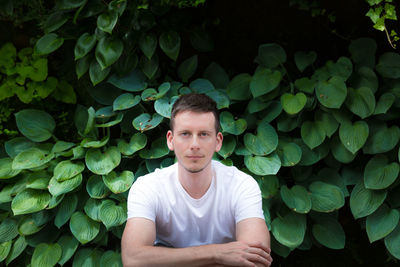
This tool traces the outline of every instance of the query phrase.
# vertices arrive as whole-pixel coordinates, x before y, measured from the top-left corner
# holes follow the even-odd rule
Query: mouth
[[[188,157],[186,158],[197,160],[195,159],[200,159],[204,157],[205,156],[199,155],[189,155],[185,157]]]

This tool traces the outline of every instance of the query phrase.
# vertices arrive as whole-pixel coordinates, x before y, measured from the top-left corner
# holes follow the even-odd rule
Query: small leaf
[[[281,187],[280,191],[281,197],[283,201],[289,208],[298,213],[308,213],[311,209],[312,204],[311,199],[310,193],[302,186],[298,185],[296,185],[289,189],[286,185],[285,185]]]
[[[69,160],[65,160],[58,163],[54,169],[54,179],[55,179],[60,182],[63,181],[67,180],[77,175],[82,172],[85,168],[84,164],[81,162],[73,162]]]
[[[96,42],[97,41],[95,36],[88,33],[85,33],[81,35],[77,41],[74,50],[75,61],[82,58],[86,56],[92,49],[95,46]]]
[[[327,218],[319,221],[312,226],[312,231],[313,235],[318,242],[327,247],[331,249],[337,249],[337,250],[345,248],[345,233],[340,223],[335,219],[327,217]]]
[[[374,110],[374,115],[381,114],[386,114],[389,109],[391,108],[395,101],[396,97],[394,94],[390,93],[385,93],[383,94],[382,94],[379,100],[376,105],[375,112]]]
[[[86,184],[86,190],[91,198],[97,199],[101,199],[104,198],[110,194],[110,191],[109,191],[107,186],[103,183],[103,181],[101,177],[97,175],[94,175],[90,176]]]
[[[141,99],[139,95],[134,96],[133,94],[129,93],[125,93],[116,98],[113,103],[113,111],[116,111],[129,109],[135,106],[140,103]]]
[[[74,254],[77,248],[78,248],[79,242],[73,237],[69,235],[64,235],[56,242],[61,246],[62,250],[62,255],[58,262],[60,265],[64,265]]]
[[[96,59],[100,66],[102,71],[113,64],[114,63],[119,59],[123,51],[123,42],[119,39],[109,37],[105,37],[101,39],[100,39],[96,47],[96,49],[95,53]]]
[[[10,252],[6,260],[6,265],[9,265],[9,263],[19,256],[25,249],[27,247],[27,243],[24,236],[19,236],[17,240],[15,241],[14,242]]]
[[[57,228],[61,228],[70,218],[75,211],[77,207],[78,203],[78,198],[76,194],[68,194],[62,201],[58,206],[58,209],[54,220],[54,224]]]
[[[64,39],[58,36],[57,34],[53,33],[49,33],[40,38],[36,43],[34,49],[35,54],[40,55],[46,55],[51,53],[58,49],[63,44],[64,40]]]
[[[326,135],[323,125],[318,122],[305,121],[302,125],[301,128],[301,135],[304,142],[310,149],[314,149],[316,147],[320,145],[324,142]]]
[[[221,148],[219,152],[217,153],[225,159],[229,157],[233,152],[235,150],[236,144],[236,140],[234,136],[230,135],[224,137],[224,140]]]
[[[79,186],[82,182],[82,174],[79,174],[67,180],[58,182],[54,177],[50,179],[49,186],[48,184],[49,192],[55,197],[56,197],[66,193],[70,192]]]
[[[139,43],[138,42],[140,48],[145,56],[149,59],[151,59],[154,54],[155,51],[157,46],[157,39],[155,35],[150,33],[151,34],[144,35],[140,38]]]
[[[257,175],[276,175],[279,170],[281,166],[281,163],[278,155],[274,153],[272,154],[264,157],[258,156],[245,156],[244,161],[245,164],[248,169],[253,173]]]
[[[375,102],[376,104],[375,98],[373,93],[370,89],[366,87],[362,87],[358,89],[354,89],[349,87],[348,90],[348,96],[346,100],[346,105],[353,113],[357,115],[363,119],[373,114],[373,113],[375,109]]]
[[[385,237],[384,242],[387,249],[396,259],[400,259],[400,224],[398,224],[396,228],[387,236]]]
[[[137,117],[132,121],[133,127],[141,132],[143,132],[152,129],[156,127],[162,122],[163,118],[162,116],[157,113],[156,113],[151,116],[151,115],[147,113],[143,113]]]
[[[160,47],[165,54],[170,58],[175,61],[176,61],[177,58],[179,54],[181,42],[181,38],[177,32],[170,30],[172,31],[165,32],[160,35],[159,43]]]
[[[274,43],[269,43],[271,44],[264,44],[260,45],[258,51],[258,55],[255,60],[255,61],[261,65],[262,65],[267,68],[274,68],[285,62],[287,57],[285,52],[283,48],[279,45]]]
[[[151,145],[151,149],[144,149],[140,150],[139,155],[141,158],[148,159],[155,159],[160,158],[167,155],[169,152],[168,146],[167,146],[166,142],[165,137],[160,137],[152,142]]]
[[[311,192],[312,206],[312,210],[319,212],[331,212],[340,208],[343,207],[344,203],[345,203],[343,191],[339,187],[319,181],[314,181],[316,182],[311,183],[309,187],[309,191]]]
[[[300,214],[293,212],[291,212],[286,215],[282,217],[276,217],[272,222],[272,233],[278,242],[292,249],[296,248],[303,242],[307,226],[306,225],[306,218],[304,214]]]
[[[243,73],[236,76],[231,80],[227,86],[227,93],[230,99],[235,100],[246,100],[251,98],[251,92],[249,86],[252,79],[252,78],[248,73]]]
[[[347,88],[342,78],[334,76],[327,81],[319,82],[315,90],[318,101],[324,106],[328,108],[340,108],[346,98],[347,94]]]
[[[198,63],[198,56],[196,55],[193,56],[187,59],[181,63],[178,69],[178,74],[182,81],[184,82],[188,82],[188,81],[193,75],[196,72]]]
[[[113,11],[109,12],[107,12],[100,15],[97,19],[97,27],[101,30],[103,31],[111,34],[118,20],[118,13]]]
[[[92,61],[89,68],[89,73],[90,79],[92,83],[94,86],[101,82],[102,81],[107,77],[111,70],[110,68],[103,69],[97,61],[98,60],[92,60]]]
[[[51,115],[41,110],[31,109],[25,109],[15,113],[17,126],[19,131],[25,136],[29,139],[35,142],[42,142],[47,140],[51,137],[56,125],[54,120]]]
[[[390,78],[395,79],[400,78],[400,56],[398,53],[390,52],[386,52],[380,56],[378,64],[376,65],[376,69],[380,75],[381,74],[384,78]]]
[[[369,129],[368,124],[364,121],[358,121],[353,124],[349,122],[342,123],[340,127],[339,132],[340,139],[342,143],[346,148],[348,150],[353,154],[355,154],[358,150],[362,148],[367,140],[369,133]]]
[[[384,155],[377,155],[368,161],[364,171],[364,182],[365,188],[378,190],[387,188],[394,183],[398,176],[399,172],[399,164],[395,162],[388,164],[388,158]]]
[[[236,135],[240,135],[245,131],[247,127],[247,123],[245,119],[239,119],[235,120],[232,114],[227,111],[224,111],[220,113],[220,122],[222,129],[222,131],[228,133]]]
[[[256,71],[256,72],[252,78],[249,86],[252,94],[254,98],[268,93],[278,87],[282,78],[282,74],[278,71],[277,70],[273,71],[270,69],[265,68],[261,68]]]
[[[244,137],[244,143],[247,149],[255,155],[262,156],[267,155],[276,150],[278,143],[278,136],[274,128],[268,123],[260,123],[257,128],[257,134],[256,136],[250,133],[246,133]]]
[[[287,167],[291,167],[295,165],[300,162],[302,155],[302,151],[300,147],[296,144],[291,142],[286,142],[282,140],[279,140],[278,149],[277,147],[277,152],[281,160],[281,165]]]
[[[126,220],[127,218],[127,213],[125,209],[120,206],[115,205],[114,201],[107,199],[108,200],[103,200],[99,211],[100,219],[106,227],[108,229],[111,227],[122,225]]]
[[[14,219],[10,218],[6,218],[1,222],[0,227],[0,243],[1,243],[13,240],[17,235],[18,237],[18,227],[17,223]]]
[[[302,93],[298,93],[295,95],[287,93],[286,93],[281,96],[280,100],[281,100],[282,107],[288,114],[293,115],[299,113],[305,106],[307,102],[307,97]]]
[[[295,63],[298,69],[302,72],[309,66],[312,65],[315,61],[317,57],[317,56],[316,52],[312,51],[307,53],[302,51],[298,51],[300,52],[296,52],[294,57],[295,59]]]

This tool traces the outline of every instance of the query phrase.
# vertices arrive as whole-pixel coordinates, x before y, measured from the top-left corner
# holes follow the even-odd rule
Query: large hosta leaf
[[[339,131],[339,133],[340,139],[342,143],[346,148],[348,150],[353,154],[355,154],[358,150],[362,148],[367,140],[369,133],[369,129],[368,124],[364,121],[358,121],[352,124],[348,121],[341,124]]]
[[[145,134],[141,133],[137,133],[133,135],[128,143],[124,140],[119,140],[117,146],[120,152],[124,155],[131,155],[145,147],[147,143],[147,137]]]
[[[151,59],[156,49],[158,41],[157,42],[157,38],[154,34],[150,33],[142,36],[139,41],[139,46],[145,56],[149,59]]]
[[[59,228],[65,224],[70,218],[75,211],[77,207],[78,202],[78,198],[76,194],[68,194],[62,201],[58,206],[58,210],[57,210],[55,219],[54,220],[54,225]]]
[[[84,163],[79,161],[77,162],[73,162],[69,160],[65,160],[67,161],[62,161],[58,163],[54,169],[54,179],[55,179],[60,182],[63,181],[70,179],[75,176],[82,172],[85,168],[85,167]]]
[[[280,191],[281,197],[283,201],[289,208],[298,213],[308,213],[311,209],[312,204],[311,200],[311,196],[309,192],[302,186],[298,185],[296,185],[289,189],[286,185],[281,187]]]
[[[113,193],[118,194],[126,191],[130,188],[133,183],[134,179],[134,174],[130,171],[124,171],[120,173],[117,173],[113,171],[107,175],[103,176],[103,181],[105,184]]]
[[[364,175],[364,184],[367,189],[384,189],[390,186],[397,179],[399,172],[399,164],[395,162],[389,163],[388,158],[384,155],[378,155],[369,160],[365,168]]]
[[[34,267],[50,267],[55,266],[61,257],[62,253],[62,249],[60,245],[56,243],[55,244],[51,244],[41,243],[35,249],[32,256],[31,262],[31,266]]]
[[[35,220],[29,215],[27,215],[23,217],[23,218],[19,223],[18,228],[18,232],[22,235],[24,236],[31,235],[41,230],[43,227],[36,224]]]
[[[331,212],[340,208],[343,207],[344,203],[345,203],[343,191],[337,186],[333,185],[323,182],[319,181],[315,181],[309,185],[309,190],[311,193],[312,206],[312,210],[320,212]]]
[[[350,87],[348,89],[348,96],[346,100],[346,105],[353,113],[357,115],[363,119],[369,116],[374,113],[375,109],[376,102],[375,97],[373,93],[370,88],[366,87],[362,87],[358,89],[354,89]]]
[[[106,227],[108,230],[110,227],[117,226],[123,224],[126,220],[127,218],[126,211],[127,210],[120,206],[116,205],[114,201],[108,199],[103,201],[102,202],[99,212],[100,219]]]
[[[109,147],[102,153],[100,149],[89,149],[86,154],[85,158],[86,164],[89,170],[96,174],[103,175],[110,173],[113,169],[119,165],[121,160],[121,155],[116,147]]]
[[[366,222],[366,229],[367,233],[370,243],[383,238],[390,234],[395,228],[398,225],[400,217],[400,212],[395,209],[390,209],[386,204],[382,204],[379,209],[372,214],[367,217]]]
[[[11,218],[7,218],[3,220],[0,225],[0,243],[2,243],[14,239],[18,234],[17,222],[13,219]]]
[[[12,240],[8,240],[10,241],[1,242],[0,245],[0,262],[4,261],[8,255],[11,250],[12,244]]]
[[[100,267],[107,267],[111,266],[116,267],[123,267],[120,253],[114,251],[108,250],[110,251],[106,251],[101,257],[100,262]]]
[[[400,224],[398,224],[396,228],[386,237],[385,236],[384,242],[387,249],[392,255],[398,259],[400,259]]]
[[[94,221],[82,212],[77,211],[73,214],[70,220],[70,229],[75,238],[82,244],[85,244],[93,240],[98,234],[100,229],[100,225],[98,222]]]
[[[50,179],[49,185],[48,187],[51,194],[56,197],[66,193],[70,192],[79,186],[82,182],[82,174],[79,174],[69,179],[64,181],[60,181],[60,182],[55,179],[54,178]]]
[[[16,137],[5,142],[4,145],[5,149],[7,153],[11,158],[15,158],[19,153],[28,149],[35,146],[35,143],[24,137]]]
[[[289,167],[289,166],[293,166],[300,162],[302,155],[302,151],[300,147],[296,144],[292,142],[282,141],[284,140],[279,140],[279,142],[278,147],[276,151],[279,156],[281,160],[282,166]]]
[[[94,267],[99,266],[101,257],[104,254],[99,250],[88,248],[84,248],[77,251],[74,256],[73,263],[72,267],[83,267],[81,266],[88,267]]]
[[[272,233],[278,242],[292,249],[297,247],[303,242],[307,226],[306,225],[306,217],[304,214],[300,214],[293,212],[291,212],[286,215],[282,217],[276,217],[272,222]]]
[[[118,13],[116,12],[106,12],[97,17],[97,27],[101,30],[103,31],[111,34],[118,20]]]
[[[109,83],[120,89],[130,92],[139,92],[143,90],[147,87],[146,77],[145,76],[140,70],[136,69],[135,69],[127,75],[122,77],[120,77],[115,74],[111,76],[108,80]]]
[[[324,106],[328,108],[338,108],[342,105],[346,98],[347,94],[347,89],[346,85],[341,77],[333,77],[326,81],[320,82],[317,86],[315,91],[318,101]]]
[[[345,233],[340,223],[334,218],[327,217],[321,220],[320,220],[312,226],[312,231],[313,235],[318,242],[327,247],[333,249],[343,249],[345,245]]]
[[[64,42],[64,38],[58,36],[57,34],[53,33],[48,33],[39,39],[36,43],[34,49],[35,54],[40,55],[46,55],[51,53],[58,49],[63,43]]]
[[[27,243],[24,236],[19,236],[14,242],[12,247],[6,260],[6,265],[7,265],[20,255],[25,249],[27,247]]]
[[[234,151],[236,147],[236,140],[234,136],[230,135],[224,137],[224,141],[220,150],[219,152],[217,153],[225,159],[229,157]]]
[[[56,125],[54,120],[51,115],[46,112],[40,110],[32,109],[24,109],[15,114],[17,126],[19,131],[25,136],[29,139],[35,142],[40,142],[48,140],[51,137]]]
[[[351,211],[355,219],[361,218],[371,214],[379,208],[386,198],[387,194],[386,190],[374,190],[366,189],[362,181],[354,187],[351,193],[350,200],[350,205]]]
[[[268,175],[268,176],[264,176],[257,180],[261,191],[262,197],[266,199],[272,198],[274,196],[279,192],[279,181],[276,175]]]
[[[247,149],[255,155],[261,156],[270,154],[272,152],[277,148],[278,142],[278,136],[274,128],[268,123],[265,122],[258,125],[257,130],[257,136],[250,133],[245,134],[244,139],[244,143]]]
[[[58,262],[60,265],[64,265],[74,254],[79,245],[79,242],[72,236],[68,235],[64,235],[56,242],[61,246],[62,250],[62,255]]]
[[[275,175],[279,170],[281,166],[281,162],[279,156],[275,153],[272,154],[267,156],[262,157],[260,156],[245,156],[244,161],[245,164],[248,169],[253,173],[257,175]]]
[[[318,146],[322,144],[325,139],[326,135],[325,131],[322,124],[319,122],[317,122],[306,121],[302,124],[301,129],[301,135],[304,142],[310,149],[313,149]]]
[[[109,190],[103,182],[102,177],[101,177],[97,175],[92,175],[88,180],[86,184],[86,189],[88,193],[91,198],[100,199],[104,198],[111,193],[110,192]]]
[[[370,134],[365,145],[363,149],[364,153],[369,154],[375,154],[387,152],[391,150],[396,146],[399,141],[400,137],[400,131],[399,127],[395,125],[389,128],[384,123],[380,123],[380,122],[369,126],[370,126]]]
[[[46,155],[43,151],[38,148],[33,147],[24,151],[23,151],[17,155],[14,159],[12,163],[12,169],[16,170],[29,169],[40,167],[47,163],[54,158],[54,154],[50,154]]]
[[[20,169],[14,170],[12,169],[12,165],[13,159],[11,158],[1,158],[0,161],[0,179],[6,179],[11,178],[19,174],[21,170]]]
[[[18,215],[37,212],[46,208],[50,201],[51,197],[49,193],[45,191],[30,189],[25,189],[16,195],[13,200],[11,204],[11,208],[14,214],[14,215]]]
[[[77,41],[74,50],[75,60],[77,60],[87,55],[90,51],[95,45],[97,40],[96,39],[95,35],[92,35],[86,32],[87,33],[82,34]]]
[[[115,111],[129,109],[135,106],[140,103],[141,99],[139,95],[135,96],[133,94],[129,93],[125,93],[116,98],[113,103],[113,111]]]
[[[175,102],[178,98],[179,97],[175,96],[171,98],[165,98],[157,99],[154,104],[154,108],[157,113],[162,116],[166,118],[170,118],[171,117],[171,113],[172,107]]]

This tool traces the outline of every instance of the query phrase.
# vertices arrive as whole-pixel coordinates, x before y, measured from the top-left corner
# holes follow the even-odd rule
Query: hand
[[[266,247],[259,242],[245,242],[238,241],[220,245],[216,251],[216,263],[229,266],[243,266],[247,267],[266,266],[270,266],[272,261],[270,254],[270,248]]]

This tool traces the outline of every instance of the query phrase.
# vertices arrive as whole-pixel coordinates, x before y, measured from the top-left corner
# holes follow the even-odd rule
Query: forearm
[[[202,246],[181,248],[172,248],[149,246],[144,246],[133,248],[129,251],[124,252],[122,256],[124,265],[125,267],[142,266],[155,266],[153,267],[162,266],[216,266],[213,250],[213,245],[206,245]]]

